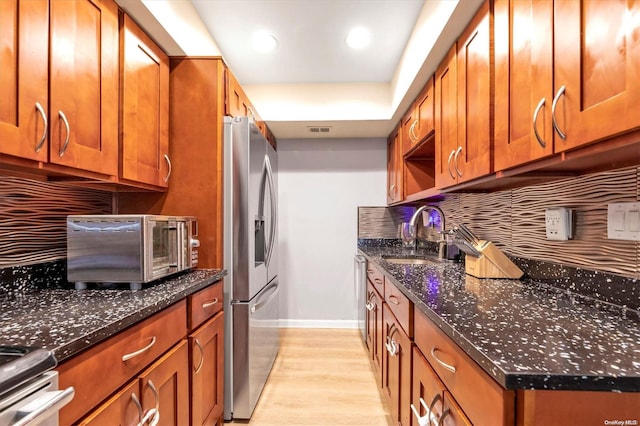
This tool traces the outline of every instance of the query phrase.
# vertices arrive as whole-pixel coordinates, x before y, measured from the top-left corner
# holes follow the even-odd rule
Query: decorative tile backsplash
[[[556,263],[591,270],[607,272],[632,278],[640,278],[640,243],[629,241],[607,239],[607,204],[617,202],[634,202],[640,200],[640,168],[632,167],[566,179],[509,190],[490,193],[471,193],[451,194],[438,204],[445,212],[447,229],[463,222],[482,238],[493,241],[507,253],[516,257]],[[413,207],[360,207],[359,212],[359,238],[398,238],[397,230],[400,223],[410,217]],[[574,239],[567,241],[546,240],[545,221],[545,209],[552,207],[566,207],[574,210],[575,232]]]
[[[47,263],[66,258],[66,216],[73,214],[110,214],[113,209],[112,197],[111,193],[71,186],[62,183],[44,182],[12,177],[0,177],[0,268]]]

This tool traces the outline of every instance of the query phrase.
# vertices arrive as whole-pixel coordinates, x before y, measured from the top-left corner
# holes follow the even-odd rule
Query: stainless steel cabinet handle
[[[456,180],[456,177],[453,172],[451,166],[452,159],[455,153],[455,150],[452,150],[448,158],[448,171],[452,179]]]
[[[214,298],[214,299],[208,302],[206,302],[202,304],[202,308],[205,309],[215,305],[218,303],[218,299],[216,298]]]
[[[64,143],[62,147],[59,152],[59,156],[62,157],[66,151],[67,148],[69,143],[70,137],[70,128],[69,123],[63,111],[59,111],[58,113],[64,124],[66,129],[66,138]]]
[[[389,299],[388,297],[389,302],[395,305],[400,305],[400,303],[398,299],[395,295],[389,295]]]
[[[72,386],[62,391],[58,391],[46,392],[46,394],[52,394],[50,398],[40,403],[37,408],[23,416],[16,423],[10,423],[14,426],[25,426],[31,424],[37,424],[41,421],[53,416],[57,419],[57,412],[74,398],[75,390]]]
[[[367,302],[365,305],[366,309],[370,311],[373,311],[375,307],[375,302],[374,304],[372,300],[375,299],[375,293],[373,292],[372,291],[369,295],[368,299],[367,297]]]
[[[134,352],[122,356],[122,361],[125,362],[135,357],[140,355],[150,349],[156,342],[156,338],[157,337],[153,336],[151,342],[146,346]]]
[[[566,140],[566,134],[560,130],[559,126],[556,119],[556,110],[557,104],[560,98],[565,92],[565,86],[563,85],[558,91],[555,96],[552,103],[552,123],[553,127],[560,137],[561,139]]]
[[[42,118],[44,126],[42,135],[39,141],[36,145],[35,150],[35,152],[39,152],[43,146],[46,139],[47,134],[48,130],[48,122],[45,111],[39,102],[36,102],[35,105],[37,111],[38,111]]]
[[[135,393],[131,393],[131,399],[137,407],[139,415],[138,414],[139,420],[138,426],[142,426],[143,424],[143,416],[144,418],[143,408],[139,400],[139,399]]]
[[[418,141],[418,137],[415,133],[415,128],[418,124],[418,120],[416,119],[409,129],[410,139],[412,139],[416,144]]]
[[[201,344],[197,338],[196,338],[194,344],[195,342],[195,346],[199,349],[201,357],[201,360],[198,366],[195,369],[193,373],[197,375],[200,371],[204,363],[204,350]]]
[[[389,331],[386,337],[385,347],[391,356],[397,356],[399,347],[398,349],[397,342],[391,338],[393,337],[393,336],[398,330],[395,323],[393,323],[389,330]]]
[[[542,98],[536,108],[533,115],[533,128],[535,136],[537,140],[541,147],[545,148],[546,147],[546,143],[541,137],[539,134],[537,127],[537,118],[541,109],[545,104],[546,100],[545,98]]]
[[[167,163],[168,167],[168,171],[167,174],[164,179],[163,179],[165,183],[168,182],[170,176],[172,171],[172,165],[169,156],[166,154],[164,154],[164,158]]]
[[[418,423],[419,426],[429,426],[430,422],[430,418],[431,412],[429,408],[426,404],[424,400],[420,397],[419,401],[421,405],[425,410],[426,412],[425,416],[420,416],[419,412],[412,403],[410,407],[417,419]]]
[[[149,378],[148,383],[148,385],[152,392],[153,392],[155,400],[155,413],[151,419],[150,426],[154,426],[158,424],[160,419],[160,413],[159,409],[160,399],[159,394],[157,389],[151,380]]]
[[[446,417],[450,415],[450,409],[448,408],[444,410],[439,419],[437,420],[434,419],[434,426],[439,426],[444,424],[444,421]]]
[[[435,353],[438,349],[434,346],[431,351],[431,354],[434,359],[441,365],[446,369],[453,373],[455,373],[457,369],[453,366],[442,361],[437,357]]]
[[[458,167],[458,158],[463,149],[462,146],[459,146],[455,153],[454,157],[453,162],[455,169],[456,172],[459,177],[461,177],[464,175],[463,174]]]

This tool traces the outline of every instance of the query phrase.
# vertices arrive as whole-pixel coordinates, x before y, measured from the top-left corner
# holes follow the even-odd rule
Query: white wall
[[[278,140],[279,252],[279,278],[282,288],[280,296],[281,325],[285,327],[342,327],[357,328],[356,301],[354,287],[354,256],[357,246],[357,206],[386,206],[386,141],[382,139],[319,139],[289,140]]]

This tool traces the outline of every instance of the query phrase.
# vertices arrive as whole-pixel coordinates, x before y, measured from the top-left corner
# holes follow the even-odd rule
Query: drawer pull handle
[[[156,338],[157,337],[153,336],[151,341],[148,345],[141,349],[136,351],[129,354],[127,354],[122,357],[122,361],[125,362],[139,355],[140,355],[150,349],[156,342]]]
[[[386,338],[385,346],[387,350],[391,356],[396,356],[398,353],[399,348],[396,341],[392,339],[393,336],[398,330],[395,323],[393,323],[391,327],[389,329]]]
[[[400,305],[400,303],[395,295],[390,295],[388,299],[389,299],[389,302],[395,305]]]
[[[172,171],[172,164],[170,159],[168,155],[166,154],[164,154],[164,158],[167,164],[168,168],[168,169],[167,173],[163,180],[166,184],[168,181]]]
[[[143,418],[143,409],[138,397],[135,393],[131,393],[131,399],[134,403],[136,406],[138,410],[138,415],[139,421],[138,426],[142,426]]]
[[[373,280],[375,281],[374,282],[378,284],[382,284],[382,280],[378,278],[377,278]]]
[[[212,301],[206,302],[202,304],[202,308],[205,309],[210,307],[213,306],[218,303],[218,298],[214,298]]]
[[[199,364],[195,369],[193,373],[197,375],[200,371],[201,370],[204,363],[204,350],[201,344],[197,338],[196,338],[194,344],[195,342],[195,345],[199,350],[201,357],[201,359]]]
[[[434,359],[441,365],[446,369],[453,373],[455,373],[457,369],[453,366],[442,361],[437,357],[435,353],[438,349],[434,346],[431,351],[431,354]]]

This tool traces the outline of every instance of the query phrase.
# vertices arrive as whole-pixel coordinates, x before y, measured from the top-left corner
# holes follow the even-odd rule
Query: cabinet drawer
[[[390,308],[394,315],[405,332],[412,339],[414,335],[413,303],[392,284],[387,284],[385,287],[384,297],[385,301]]]
[[[58,368],[60,389],[74,386],[76,392],[73,400],[60,411],[60,424],[71,424],[93,408],[179,341],[186,336],[186,299],[173,305],[95,346],[64,363]],[[126,355],[128,360],[122,360]]]
[[[415,318],[415,343],[473,424],[514,424],[515,393],[503,388],[486,373],[443,332],[420,311],[416,311]]]
[[[367,278],[373,285],[380,294],[380,295],[384,295],[384,275],[375,267],[368,263],[367,268]]]
[[[188,301],[188,327],[190,331],[194,330],[208,319],[214,316],[215,314],[223,309],[223,281],[219,281],[189,296]]]

